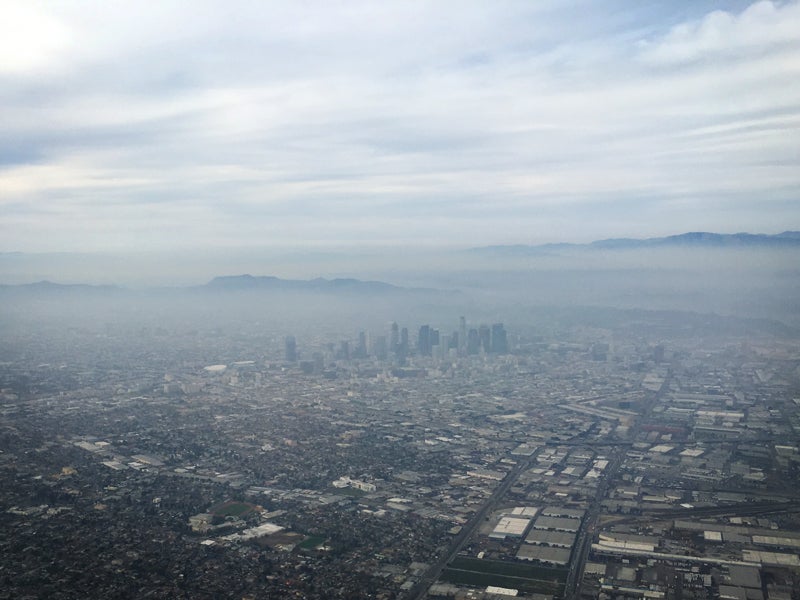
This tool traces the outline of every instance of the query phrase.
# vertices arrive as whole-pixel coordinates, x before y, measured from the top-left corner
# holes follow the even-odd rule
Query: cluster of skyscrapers
[[[336,360],[344,360],[374,358],[378,360],[392,360],[402,365],[411,356],[440,358],[486,354],[508,354],[507,333],[502,323],[496,323],[490,326],[484,324],[477,327],[468,329],[465,317],[459,318],[459,329],[449,334],[443,333],[428,324],[420,325],[415,345],[411,344],[408,328],[399,326],[395,321],[391,323],[389,335],[378,335],[371,339],[367,332],[361,331],[352,350],[350,341],[342,341],[337,348],[331,343],[327,349]],[[286,336],[285,341],[285,361],[290,362],[297,362],[298,358],[297,344],[294,336]]]

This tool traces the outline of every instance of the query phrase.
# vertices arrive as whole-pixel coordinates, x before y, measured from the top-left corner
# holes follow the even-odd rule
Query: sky
[[[689,231],[776,233],[800,227],[800,2],[563,0],[403,2],[206,0],[144,2],[3,0],[0,4],[0,252],[190,252],[196,249],[471,246],[662,236]]]

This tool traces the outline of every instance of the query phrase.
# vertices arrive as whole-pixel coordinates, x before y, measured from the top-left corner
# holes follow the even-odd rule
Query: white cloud
[[[800,4],[794,2],[779,4],[767,0],[763,0],[753,4],[738,15],[719,10],[712,12],[699,21],[682,23],[674,27],[663,38],[643,42],[644,57],[647,62],[655,64],[675,64],[699,60],[756,55],[790,44],[796,52],[800,45]]]
[[[30,74],[53,68],[60,62],[60,54],[74,42],[74,38],[66,25],[57,19],[29,4],[7,3],[0,7],[0,76],[7,74]]]
[[[459,227],[442,227],[441,243],[465,243],[469,228],[491,224],[492,242],[525,242],[525,232],[552,232],[546,222],[573,224],[562,236],[613,236],[622,216],[630,223],[640,217],[643,234],[659,214],[659,228],[672,219],[680,232],[684,196],[719,208],[728,197],[743,216],[742,194],[774,199],[776,229],[800,217],[785,200],[800,187],[800,175],[791,168],[800,131],[800,64],[795,35],[800,4],[758,3],[740,13],[714,13],[678,25],[641,10],[604,11],[592,3],[474,3],[191,3],[115,3],[62,2],[36,4],[37,18],[54,21],[81,41],[20,70],[0,72],[0,205],[14,208],[16,221],[0,216],[1,250],[36,247],[37,231],[48,231],[48,242],[70,249],[139,243],[131,224],[173,234],[147,236],[147,243],[162,246],[220,241],[304,240],[303,233],[328,240],[367,239],[371,227],[397,239],[430,238],[430,225],[458,219]],[[80,232],[46,223],[48,207],[70,208],[83,228]],[[765,206],[753,201],[750,218],[764,219]],[[30,77],[47,66],[48,77]]]

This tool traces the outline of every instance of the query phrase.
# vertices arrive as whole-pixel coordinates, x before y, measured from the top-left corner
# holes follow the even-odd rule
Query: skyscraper
[[[397,322],[392,322],[389,343],[389,352],[396,355],[398,352],[398,348],[400,343],[399,336],[399,328]]]
[[[285,337],[285,360],[288,362],[296,362],[298,357],[297,353],[296,342],[295,337],[291,335]]]
[[[431,329],[429,325],[422,325],[419,330],[418,341],[418,351],[420,356],[431,356],[432,345],[431,334]]]
[[[368,354],[367,339],[367,334],[362,330],[359,334],[358,343],[353,353],[354,358],[362,359],[367,358]]]
[[[396,358],[399,365],[405,365],[409,352],[409,340],[408,329],[404,326],[400,331],[400,340],[396,354]]]
[[[494,354],[506,354],[508,351],[507,336],[503,323],[497,323],[492,325],[491,334],[491,352]]]
[[[478,330],[473,328],[469,330],[466,347],[466,351],[467,355],[475,355],[479,354],[480,350],[480,339],[479,335]]]

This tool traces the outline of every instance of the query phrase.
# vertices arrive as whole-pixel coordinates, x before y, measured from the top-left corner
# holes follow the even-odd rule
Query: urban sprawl
[[[5,342],[0,365],[0,523],[0,598],[536,598],[700,598],[732,600],[787,600],[800,597],[800,448],[800,348],[795,340],[766,335],[703,335],[641,323],[612,328],[584,325],[544,328],[472,323],[456,316],[448,326],[387,324],[383,332],[354,332],[350,339],[330,339],[316,332],[244,330],[105,327],[20,333]]]

